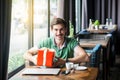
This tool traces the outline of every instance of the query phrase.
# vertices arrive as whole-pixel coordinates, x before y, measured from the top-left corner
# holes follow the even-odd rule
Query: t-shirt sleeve
[[[80,45],[78,41],[76,39],[72,39],[71,41],[71,45],[73,49],[77,46]]]

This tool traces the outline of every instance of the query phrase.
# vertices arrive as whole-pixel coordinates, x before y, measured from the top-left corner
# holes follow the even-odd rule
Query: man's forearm
[[[68,58],[68,61],[71,62],[75,63],[88,62],[89,61],[89,57],[87,56],[83,57],[80,57]]]
[[[37,59],[37,56],[33,56],[30,52],[26,52],[23,57],[27,60],[31,61],[32,62],[36,65],[37,64],[36,60],[37,61],[36,57]]]

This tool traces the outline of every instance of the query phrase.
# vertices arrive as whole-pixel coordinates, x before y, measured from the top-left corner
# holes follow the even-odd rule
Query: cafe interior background
[[[114,48],[115,48],[115,54],[118,54],[119,56],[120,48],[119,46],[120,42],[120,8],[120,0],[50,0],[44,0],[48,3],[46,3],[47,9],[47,24],[43,26],[48,26],[49,26],[51,18],[56,17],[61,17],[65,19],[68,23],[67,24],[69,27],[69,22],[71,22],[74,27],[74,34],[75,34],[83,29],[84,29],[88,28],[89,24],[89,19],[98,20],[100,21],[100,24],[104,24],[106,23],[106,19],[108,18],[112,19],[112,24],[116,24],[117,26],[116,36],[116,40]],[[1,0],[0,3],[1,4],[0,9],[0,30],[0,80],[6,80],[22,69],[24,67],[21,65],[17,66],[17,68],[12,71],[9,71],[8,66],[9,68],[9,62],[11,47],[21,46],[23,45],[17,45],[17,43],[13,46],[11,46],[11,40],[10,42],[12,36],[11,35],[12,31],[11,31],[13,27],[11,26],[12,16],[12,11],[14,11],[12,5],[13,2],[16,3],[20,1],[22,2],[28,3],[28,7],[26,8],[30,8],[28,11],[29,14],[27,15],[26,12],[23,11],[22,6],[23,5],[20,5],[18,11],[22,11],[25,15],[29,16],[30,18],[28,21],[28,23],[34,22],[33,21],[33,14],[31,10],[33,10],[33,6],[32,8],[34,1],[36,1],[37,3],[38,0]],[[27,33],[31,36],[27,36],[25,37],[27,42],[26,43],[28,44],[25,44],[25,50],[19,50],[22,52],[33,46],[34,46],[33,41],[32,26],[33,24],[27,24],[28,31]],[[49,15],[51,14],[50,11],[52,12],[56,11],[54,16]],[[21,37],[22,39],[22,36],[17,36],[19,40],[18,41],[24,40],[19,38]],[[49,37],[50,36],[50,32],[48,31],[47,32],[47,37]],[[37,4],[38,6],[37,7],[43,4],[45,3],[40,3],[40,5],[38,4]],[[57,7],[53,7],[53,9],[49,9],[52,8],[52,5]],[[44,5],[42,6],[45,6],[41,8],[43,8],[46,6]],[[68,28],[69,32],[71,31]],[[52,3],[52,1],[53,1],[54,5]],[[47,30],[50,28],[48,27],[47,29]],[[22,16],[25,17],[27,17],[26,16]],[[13,63],[15,62],[10,62]],[[40,20],[39,18],[38,20]],[[57,3],[57,6],[56,5]],[[38,22],[39,24],[39,21]],[[24,29],[23,30],[24,32]],[[69,36],[69,33],[68,34]]]

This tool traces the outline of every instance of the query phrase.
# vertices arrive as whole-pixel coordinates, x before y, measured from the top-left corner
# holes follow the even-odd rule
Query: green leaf
[[[96,25],[99,26],[100,24],[99,19],[98,21],[97,19],[94,23],[95,27]]]

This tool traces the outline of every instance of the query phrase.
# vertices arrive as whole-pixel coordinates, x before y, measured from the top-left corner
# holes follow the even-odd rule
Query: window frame
[[[33,13],[34,15],[33,11],[34,5],[33,6],[34,1],[32,0],[27,0],[28,10],[29,15],[28,13],[29,18],[28,21],[29,19],[28,24],[29,25],[28,32],[28,48],[29,48],[33,47],[34,43],[34,38],[33,33],[34,35],[34,31],[33,27],[34,29],[33,20],[33,16],[34,18]],[[24,68],[25,68],[25,64],[24,64],[20,66],[16,69],[11,72],[8,73],[8,79],[9,79],[17,73]],[[50,8],[51,4],[50,6],[50,0],[46,1],[48,2],[48,37],[50,37],[50,26],[49,28],[50,24]]]

